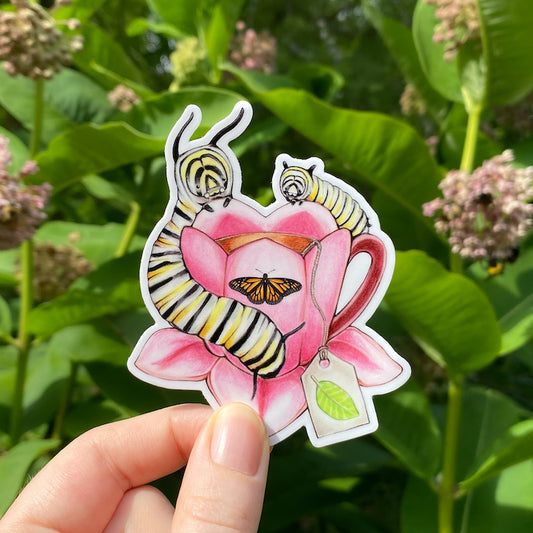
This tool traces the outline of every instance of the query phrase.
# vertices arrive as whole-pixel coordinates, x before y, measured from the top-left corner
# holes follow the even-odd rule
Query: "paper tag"
[[[311,420],[318,438],[348,430],[370,423],[364,399],[358,381],[354,366],[344,361],[327,350],[322,357],[318,355],[315,357],[301,377]]]

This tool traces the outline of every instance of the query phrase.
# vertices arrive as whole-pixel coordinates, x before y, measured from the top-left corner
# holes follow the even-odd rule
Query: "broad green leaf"
[[[185,403],[205,403],[202,394],[196,391],[182,391],[163,389],[141,381],[131,374],[126,367],[126,358],[120,366],[113,364],[98,361],[88,362],[84,364],[93,380],[106,396],[120,406],[137,414],[155,410],[164,407]]]
[[[368,0],[362,0],[364,12],[381,36],[391,54],[394,58],[406,80],[415,86],[417,91],[426,103],[431,114],[438,119],[443,114],[447,101],[429,83],[422,69],[411,31],[401,23],[391,18],[387,17]]]
[[[205,43],[209,59],[217,80],[220,74],[219,63],[226,58],[230,42],[234,31],[235,25],[239,17],[244,0],[219,0],[210,14],[210,19],[205,31]]]
[[[345,420],[353,418],[359,415],[358,411],[353,400],[346,391],[334,383],[329,381],[318,381],[314,376],[310,376],[316,385],[316,398],[319,408],[327,415],[336,420]]]
[[[75,66],[89,75],[99,77],[92,67],[93,62],[124,77],[136,82],[143,83],[143,77],[142,73],[127,54],[120,44],[111,37],[107,32],[95,25],[89,22],[85,22],[81,27],[80,31],[84,38],[84,45],[82,50],[73,55],[73,61]]]
[[[24,407],[23,430],[31,430],[43,424],[48,424],[54,418],[65,395],[71,366],[68,359],[61,359],[56,357],[49,351],[47,343],[40,343],[31,350],[24,389]]]
[[[298,64],[291,69],[290,74],[291,78],[295,80],[301,87],[321,99],[330,102],[342,88],[345,84],[345,79],[338,71],[326,65],[313,63],[305,63],[303,64]]]
[[[132,195],[123,187],[118,184],[103,178],[97,175],[90,175],[82,178],[82,182],[87,191],[95,197],[95,198],[115,203],[123,208],[129,207],[130,204],[133,199]]]
[[[503,470],[511,466],[522,462],[533,457],[533,420],[526,420],[512,426],[496,443],[490,454],[475,473],[460,483],[461,489],[468,491],[484,482],[488,479],[496,475]]]
[[[190,0],[150,0],[150,4],[154,6],[156,11],[164,21],[176,27],[181,32],[191,35],[196,34],[197,12],[197,2],[191,3]]]
[[[124,418],[131,414],[117,405],[113,402],[108,400],[103,401],[92,401],[75,405],[68,413],[65,418],[64,425],[64,433],[71,438],[75,438],[94,427],[113,422]]]
[[[254,120],[241,136],[233,141],[231,145],[233,151],[237,158],[241,157],[245,153],[253,149],[259,148],[262,144],[276,140],[286,132],[287,126],[276,117],[272,116],[262,121]],[[266,205],[273,200],[272,190],[268,186],[272,199]]]
[[[106,91],[85,75],[72,69],[65,68],[44,85],[44,98],[48,105],[52,106],[74,122],[79,123],[89,122],[102,123],[114,109],[108,100]]]
[[[21,169],[25,162],[29,160],[29,150],[22,140],[10,131],[0,126],[0,135],[8,138],[9,140],[8,149],[12,156],[12,163],[8,167],[8,171],[12,174],[17,173]]]
[[[125,123],[108,123],[102,126],[86,124],[78,126],[52,140],[48,148],[37,157],[37,163],[41,171],[31,178],[32,183],[50,182],[57,190],[64,188],[84,177],[91,174],[95,174],[156,155],[164,151],[165,138],[158,139],[148,136],[135,130]]]
[[[495,313],[488,299],[475,283],[464,276],[449,272],[437,261],[418,251],[397,252],[396,266],[392,281],[386,296],[386,301],[390,309],[427,354],[440,364],[446,366],[452,374],[462,374],[478,370],[486,366],[496,358],[500,350],[501,332]]]
[[[130,36],[136,36],[141,35],[148,31],[177,40],[182,39],[187,36],[172,24],[156,22],[152,20],[143,18],[136,18],[127,26],[126,33]]]
[[[48,302],[43,303],[31,310],[29,317],[29,332],[41,337],[47,337],[64,328],[103,316],[110,315],[137,308],[143,305],[140,293],[138,277],[139,253],[132,253],[104,264],[98,269],[77,281],[67,292]]]
[[[208,129],[228,115],[236,103],[245,99],[241,95],[235,92],[217,88],[199,87],[186,87],[175,93],[164,93],[140,103],[133,108],[127,113],[120,115],[120,119],[125,121],[137,130],[159,138],[166,138],[178,119],[189,104],[193,103],[199,106],[202,112],[202,121],[194,136],[198,137],[206,133]]]
[[[130,346],[117,338],[117,334],[112,332],[111,328],[105,328],[102,324],[92,323],[86,323],[65,328],[54,335],[51,339],[48,348],[48,352],[52,354],[57,358],[66,361],[82,362],[93,361],[104,361],[121,365],[131,352]]]
[[[525,345],[529,340],[533,339],[533,295],[532,293],[519,304],[506,314],[500,318],[500,325],[502,329],[502,341],[501,354],[507,354]]]
[[[11,334],[13,324],[11,316],[11,311],[9,306],[5,299],[0,295],[0,337]]]
[[[489,105],[514,103],[527,95],[533,88],[533,41],[531,37],[531,29],[533,25],[533,13],[530,0],[478,0],[482,23],[483,42],[487,66],[487,97]]]
[[[499,533],[507,531],[515,533],[529,533],[533,527],[533,501],[531,497],[533,490],[533,460],[506,469],[498,478],[488,482],[454,503],[454,532],[483,533]],[[436,493],[421,481],[415,478],[409,478],[402,502],[401,533],[438,533],[438,504]]]
[[[131,89],[142,99],[155,97],[156,93],[148,87],[142,83],[136,82],[118,74],[93,61],[92,60],[91,65],[92,70],[99,75],[100,82],[106,87],[112,88],[118,85],[123,85]]]
[[[428,4],[423,0],[418,0],[413,17],[413,38],[422,68],[429,82],[435,90],[449,100],[462,102],[461,82],[457,57],[452,61],[444,61],[444,45],[433,41],[434,28],[438,21],[434,14],[436,6]]]
[[[33,81],[22,76],[12,77],[7,74],[3,68],[0,71],[0,105],[3,107],[21,123],[27,130],[31,131],[33,127],[33,111],[35,103],[35,85]],[[42,133],[43,141],[47,142],[60,133],[70,129],[74,126],[74,122],[69,118],[59,109],[52,104],[45,101],[43,112],[43,126]]]
[[[374,401],[378,415],[379,426],[374,437],[398,458],[411,472],[420,477],[428,480],[432,479],[438,470],[441,452],[441,435],[436,422],[430,410],[427,398],[421,390],[411,381],[399,390],[387,395],[374,397]]]
[[[422,215],[422,204],[438,196],[438,184],[441,178],[439,170],[424,141],[413,128],[403,122],[379,113],[361,112],[330,106],[304,91],[288,88],[269,89],[273,82],[265,80],[268,76],[231,69],[255,93],[259,100],[285,123],[335,157],[344,166],[344,172],[355,173],[378,190],[380,194],[380,202],[375,197],[373,205],[380,217],[382,227],[399,247],[416,247],[423,246],[437,253],[442,252],[444,245],[435,232],[431,220]]]
[[[70,4],[54,10],[54,17],[57,20],[64,20],[70,18],[76,18],[82,22],[84,22],[90,18],[101,6],[107,0],[73,0]]]
[[[31,465],[38,457],[47,452],[56,448],[61,443],[57,440],[50,439],[46,440],[38,440],[22,442],[8,451],[6,455],[0,457],[0,479],[2,479],[0,486],[0,517],[5,512],[16,497],[23,484],[27,472]]]

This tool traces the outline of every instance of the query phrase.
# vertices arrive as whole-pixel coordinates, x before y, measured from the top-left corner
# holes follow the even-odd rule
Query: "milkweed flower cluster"
[[[435,27],[433,38],[435,42],[444,43],[444,59],[451,62],[456,56],[460,47],[468,41],[472,41],[479,40],[481,36],[480,31],[480,17],[477,5],[477,0],[424,0],[426,4],[434,4],[436,7],[435,15],[440,21]]]
[[[194,81],[193,78],[196,72],[202,70],[202,63],[207,59],[207,53],[204,47],[196,37],[187,37],[177,43],[175,51],[170,54],[170,59],[172,66],[172,73],[174,77],[174,82],[170,85],[170,90],[176,91],[183,83]]]
[[[23,167],[17,175],[10,175],[7,169],[13,159],[8,149],[9,139],[0,135],[0,250],[4,250],[14,248],[33,235],[38,226],[46,216],[43,211],[52,187],[46,183],[36,186],[25,186],[23,182],[24,178],[37,172],[38,168],[34,161],[27,161]]]
[[[19,74],[36,80],[41,79],[49,79],[63,67],[71,63],[72,54],[83,48],[83,37],[79,36],[67,37],[57,26],[64,25],[73,30],[79,27],[79,21],[75,19],[57,21],[43,8],[37,3],[33,3],[26,0],[11,0],[12,4],[16,7],[16,11],[0,11],[0,59],[3,63],[4,69],[12,76]],[[56,7],[66,4],[63,2],[56,3]]]
[[[422,97],[413,84],[407,84],[400,98],[400,105],[402,114],[406,116],[425,115],[427,111],[426,104]]]
[[[232,63],[244,70],[249,70],[258,71],[269,74],[274,71],[275,62],[277,51],[277,41],[270,33],[264,30],[259,32],[247,27],[243,21],[239,21],[236,26],[237,34],[231,43],[229,56]]]
[[[113,90],[109,92],[107,96],[109,101],[113,106],[117,107],[120,111],[125,112],[129,111],[133,106],[140,102],[140,98],[132,89],[125,86],[119,83]]]
[[[36,301],[45,301],[53,299],[66,291],[74,281],[93,270],[93,264],[72,244],[57,245],[47,242],[35,243],[33,250],[33,281],[34,297]],[[21,278],[20,265],[18,265],[17,277]]]
[[[533,205],[527,202],[533,199],[533,167],[518,169],[512,166],[513,154],[511,150],[506,150],[501,154],[486,161],[471,174],[461,170],[451,170],[439,186],[443,193],[444,198],[438,198],[422,206],[425,217],[437,215],[435,226],[438,232],[447,236],[453,252],[464,258],[470,258],[477,261],[483,260],[512,261],[516,256],[516,249],[520,241],[532,226]]]

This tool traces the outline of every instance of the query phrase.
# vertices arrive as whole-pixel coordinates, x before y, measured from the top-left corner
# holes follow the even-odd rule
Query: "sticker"
[[[325,172],[323,162],[317,158],[302,160],[283,154],[276,158],[272,181],[275,201],[266,208],[241,193],[242,176],[238,160],[228,144],[244,132],[252,117],[252,108],[248,102],[239,102],[228,117],[212,127],[202,138],[190,140],[202,120],[198,106],[188,106],[168,137],[165,150],[170,198],[164,214],[146,242],[140,270],[142,296],[155,323],[141,337],[128,361],[129,370],[141,380],[166,388],[200,390],[213,408],[234,400],[249,404],[263,417],[273,445],[305,425],[313,445],[320,446],[366,434],[378,428],[371,396],[395,390],[409,378],[409,365],[378,334],[365,325],[381,301],[392,276],[395,250],[388,236],[380,230],[378,218],[365,199],[350,186]],[[357,411],[358,415],[326,424],[323,416],[346,416]],[[327,358],[330,367],[319,366]]]

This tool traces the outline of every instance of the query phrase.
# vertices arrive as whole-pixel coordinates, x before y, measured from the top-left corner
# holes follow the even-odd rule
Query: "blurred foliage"
[[[303,429],[273,449],[261,532],[440,532],[437,518],[446,468],[448,384],[464,378],[463,402],[459,405],[457,462],[454,523],[454,532],[525,532],[533,529],[533,374],[533,238],[525,239],[516,262],[491,277],[486,263],[450,262],[449,245],[422,213],[422,204],[435,198],[444,173],[464,162],[465,135],[473,107],[479,110],[480,126],[474,141],[473,165],[512,147],[518,166],[533,165],[533,129],[531,95],[533,88],[533,15],[527,0],[478,0],[483,30],[482,49],[464,49],[452,63],[442,60],[442,45],[433,42],[434,8],[421,0],[242,1],[214,0],[75,0],[56,15],[79,18],[86,46],[70,66],[45,85],[42,134],[36,159],[40,172],[30,178],[32,183],[50,182],[54,187],[46,221],[35,235],[35,241],[76,246],[95,268],[57,297],[35,305],[29,314],[31,343],[22,406],[22,440],[13,437],[11,426],[18,357],[15,345],[20,299],[16,266],[19,249],[0,253],[0,514],[7,508],[22,484],[64,444],[91,427],[176,403],[202,400],[200,393],[164,390],[139,382],[126,370],[126,361],[139,336],[152,322],[139,296],[138,267],[142,245],[163,212],[168,199],[163,153],[166,136],[187,105],[196,102],[204,113],[198,136],[226,115],[241,98],[254,104],[254,120],[248,130],[232,144],[246,177],[242,191],[267,204],[271,198],[268,187],[276,155],[285,152],[297,158],[320,156],[330,172],[353,185],[370,200],[398,250],[396,271],[388,295],[370,322],[413,366],[413,379],[399,391],[375,400],[381,428],[373,435],[321,449],[312,448]],[[31,80],[10,76],[0,71],[0,134],[10,137],[14,172],[29,158],[37,88]],[[238,19],[257,32],[267,31],[277,42],[274,73],[245,71],[230,63],[229,56]],[[170,56],[180,41],[192,36],[206,49],[208,60],[198,62],[196,75],[171,92],[173,77]],[[409,83],[424,102],[424,115],[403,116],[399,98]],[[118,110],[107,97],[118,84],[127,87],[139,97],[129,110]],[[172,500],[179,488],[179,473],[156,483]],[[432,135],[432,149],[425,142]]]

